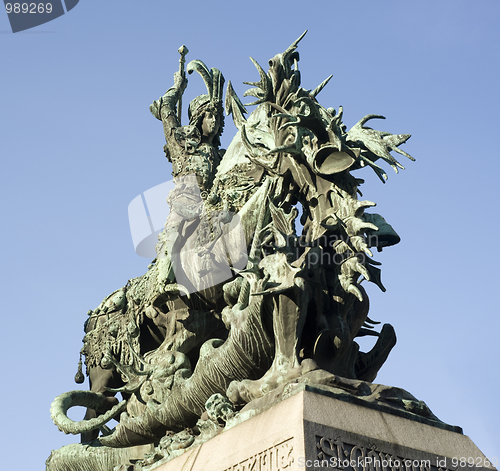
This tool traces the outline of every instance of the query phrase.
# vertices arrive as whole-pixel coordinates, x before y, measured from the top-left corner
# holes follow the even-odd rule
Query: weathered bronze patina
[[[81,434],[84,445],[76,444],[54,451],[47,463],[48,470],[77,470],[150,469],[291,394],[295,385],[305,382],[373,403],[437,421],[425,405],[403,390],[371,384],[396,341],[393,327],[385,323],[379,333],[369,315],[368,295],[360,282],[369,280],[385,291],[370,247],[379,249],[399,242],[399,236],[380,215],[364,212],[376,203],[358,198],[361,181],[352,171],[370,166],[383,182],[388,178],[379,163],[386,162],[396,170],[403,167],[391,154],[391,150],[414,160],[398,147],[411,137],[373,130],[365,124],[379,115],[367,115],[348,131],[342,120],[343,110],[322,107],[316,98],[330,78],[313,90],[302,89],[296,48],[303,35],[288,48],[270,60],[267,73],[254,61],[260,77],[245,94],[257,99],[244,106],[228,82],[224,105],[239,130],[225,153],[219,146],[223,123],[223,75],[197,59],[187,64],[186,72],[199,72],[207,87],[207,94],[194,98],[189,107],[189,125],[181,125],[179,104],[187,84],[184,63],[187,48],[181,47],[180,71],[175,74],[173,87],[151,105],[151,113],[162,122],[166,141],[165,152],[172,165],[175,187],[168,199],[170,215],[157,247],[158,255],[145,275],[131,280],[89,313],[83,350],[92,391],[75,391],[60,395],[50,408],[54,422],[65,433]],[[65,414],[74,404],[89,407],[85,420],[75,423]],[[371,352],[361,352],[355,338],[369,335],[377,339]],[[112,431],[104,425],[113,417],[120,421]],[[149,454],[133,447],[150,444]],[[257,107],[248,117],[245,106]],[[120,404],[114,396],[119,391],[124,399]],[[222,276],[223,267],[229,267],[229,276]],[[301,208],[300,225],[295,224]]]

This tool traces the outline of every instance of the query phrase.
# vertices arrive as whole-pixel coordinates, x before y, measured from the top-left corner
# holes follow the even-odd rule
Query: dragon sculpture
[[[365,126],[369,120],[383,116],[367,115],[348,131],[342,120],[343,110],[322,107],[316,99],[331,77],[313,90],[302,89],[297,46],[305,33],[284,51],[270,59],[267,73],[253,60],[260,77],[245,94],[257,99],[244,106],[228,82],[224,106],[239,130],[225,153],[217,149],[222,125],[222,74],[197,60],[187,64],[187,72],[199,72],[209,91],[190,104],[190,125],[182,127],[176,109],[187,82],[182,66],[187,49],[183,48],[180,72],[176,74],[174,87],[150,107],[153,114],[163,122],[167,144],[165,151],[174,166],[175,194],[168,197],[172,213],[160,238],[160,252],[144,276],[131,280],[89,314],[83,348],[92,391],[73,391],[57,397],[50,410],[55,423],[64,433],[82,434],[83,444],[69,445],[53,452],[47,461],[47,470],[74,470],[152,469],[195,445],[288,396],[301,381],[316,384],[437,420],[423,403],[403,390],[372,384],[397,339],[393,327],[386,323],[378,333],[368,314],[368,296],[360,282],[369,281],[385,291],[372,250],[399,243],[399,236],[380,215],[364,212],[376,203],[358,199],[362,182],[353,172],[369,166],[383,182],[388,178],[379,163],[384,161],[397,171],[404,167],[391,155],[393,151],[415,160],[399,148],[411,135],[380,132]],[[85,420],[76,423],[67,417],[67,410],[76,404],[90,408]],[[377,339],[371,351],[361,353],[356,338],[369,335]],[[229,278],[221,279],[214,275],[224,262],[231,267]],[[242,249],[233,229],[237,220],[244,240]],[[105,425],[112,417],[119,421],[112,431]],[[113,396],[119,391],[125,399],[119,403]],[[257,106],[249,116],[245,106]]]

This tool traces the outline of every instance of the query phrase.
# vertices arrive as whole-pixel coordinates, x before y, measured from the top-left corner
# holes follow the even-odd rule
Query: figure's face
[[[218,116],[214,113],[210,111],[207,111],[204,116],[202,123],[202,132],[203,136],[211,139],[218,133],[220,125],[220,121]]]

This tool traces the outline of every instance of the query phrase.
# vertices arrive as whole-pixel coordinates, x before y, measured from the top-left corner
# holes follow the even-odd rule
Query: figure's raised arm
[[[180,54],[179,65],[179,71],[174,74],[174,86],[169,89],[160,99],[154,101],[150,106],[150,111],[157,119],[162,120],[164,126],[165,136],[168,142],[167,134],[170,136],[172,128],[181,126],[182,96],[187,85],[187,80],[185,70],[185,55],[189,52],[186,46],[182,45],[178,50]]]
[[[150,111],[157,119],[162,120],[165,124],[166,120],[171,122],[169,127],[176,127],[181,126],[177,111],[178,104],[182,98],[182,95],[187,85],[187,78],[179,72],[174,73],[174,85],[161,97],[150,105]]]

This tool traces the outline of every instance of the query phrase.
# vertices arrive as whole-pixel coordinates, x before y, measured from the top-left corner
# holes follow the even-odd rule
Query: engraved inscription
[[[269,448],[244,460],[237,464],[225,469],[224,471],[290,471],[294,461],[293,452],[293,437],[275,446]]]
[[[433,460],[412,460],[407,457],[394,455],[379,449],[374,445],[367,447],[354,444],[344,443],[339,437],[332,439],[316,435],[317,460],[313,463],[311,459],[310,466],[318,467],[335,470],[348,471],[445,471],[450,469],[446,467],[446,459],[441,460],[438,456]],[[306,467],[309,465],[305,463]]]

